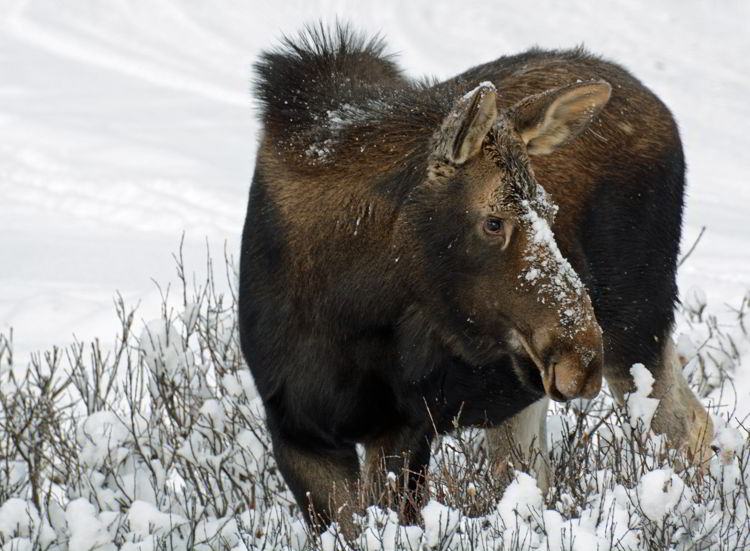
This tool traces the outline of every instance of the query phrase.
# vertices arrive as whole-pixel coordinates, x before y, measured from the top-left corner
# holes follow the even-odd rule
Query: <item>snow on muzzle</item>
[[[528,309],[534,319],[529,332],[516,331],[516,336],[541,373],[545,391],[553,399],[562,401],[578,397],[591,398],[597,395],[601,387],[603,354],[601,329],[596,319],[591,301],[580,278],[560,252],[549,224],[537,212],[539,205],[523,201],[524,212],[521,218],[526,239],[526,245],[523,253],[524,269],[520,276],[519,290],[536,304]],[[542,191],[534,203],[539,203],[546,199]],[[551,207],[542,204],[542,212]]]

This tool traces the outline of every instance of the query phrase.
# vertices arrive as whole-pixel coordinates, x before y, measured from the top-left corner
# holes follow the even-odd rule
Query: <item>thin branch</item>
[[[700,241],[706,230],[706,226],[702,226],[699,234],[694,242],[690,248],[684,256],[679,260],[678,264],[678,268],[682,266],[682,265],[689,257],[694,251]]]

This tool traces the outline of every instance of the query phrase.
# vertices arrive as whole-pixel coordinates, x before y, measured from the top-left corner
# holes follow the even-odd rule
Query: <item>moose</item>
[[[485,427],[492,454],[508,454],[511,439],[545,448],[544,420],[548,401],[595,397],[605,377],[617,401],[633,389],[630,366],[643,362],[655,377],[653,395],[661,400],[651,427],[694,458],[704,460],[712,434],[712,421],[684,379],[671,337],[677,293],[675,278],[680,239],[685,166],[678,129],[666,105],[626,70],[579,49],[560,51],[531,50],[483,64],[445,81],[410,79],[401,72],[379,37],[368,38],[342,25],[330,29],[312,26],[263,55],[255,67],[262,128],[241,244],[239,315],[241,347],[264,405],[276,463],[309,524],[321,527],[356,510],[353,488],[376,484],[383,471],[398,473],[402,491],[417,491],[429,463],[433,437],[459,426]],[[544,465],[536,464],[541,485],[547,482]],[[365,464],[360,465],[356,444],[365,446]]]

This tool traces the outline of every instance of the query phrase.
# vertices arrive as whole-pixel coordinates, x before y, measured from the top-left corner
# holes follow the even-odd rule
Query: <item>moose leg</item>
[[[665,434],[671,446],[685,448],[689,459],[698,464],[704,464],[712,455],[710,444],[713,438],[713,424],[709,415],[694,393],[689,387],[687,381],[682,373],[682,368],[671,337],[667,337],[655,365],[649,367],[655,379],[651,396],[661,400],[652,421],[652,428],[657,434]],[[624,402],[625,394],[634,391],[634,385],[628,369],[605,369],[605,376],[616,400],[620,403]]]
[[[358,511],[359,501],[355,490],[358,483],[359,473],[359,460],[354,445],[337,448],[313,448],[302,446],[279,434],[272,434],[274,454],[279,469],[292,492],[308,524],[319,531],[323,531],[333,520],[338,522],[347,538],[353,530],[352,513]]]
[[[402,504],[401,508],[404,519],[412,522],[416,521],[426,472],[429,465],[431,449],[431,439],[429,431],[420,429],[406,428],[382,436],[366,444],[366,455],[364,469],[365,490],[371,502],[380,502],[388,493],[389,488],[396,493]],[[395,479],[387,479],[390,473],[396,475]]]
[[[532,473],[536,475],[538,485],[543,492],[549,487],[551,475],[547,454],[546,429],[546,418],[549,400],[545,397],[531,404],[514,416],[504,421],[499,425],[485,431],[487,447],[490,461],[496,474],[501,475],[507,471],[508,462],[513,462],[516,467],[526,465]]]

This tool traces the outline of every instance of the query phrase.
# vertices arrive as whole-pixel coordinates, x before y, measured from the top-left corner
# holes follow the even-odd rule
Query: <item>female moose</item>
[[[240,282],[240,329],[243,352],[264,402],[277,463],[308,521],[327,523],[336,511],[345,518],[356,504],[351,492],[361,478],[355,443],[367,447],[366,479],[384,462],[387,470],[412,473],[402,481],[414,490],[428,462],[434,432],[451,430],[455,424],[493,427],[507,420],[527,441],[529,420],[542,429],[547,396],[558,401],[598,393],[603,372],[618,399],[632,387],[628,369],[635,361],[645,363],[656,377],[655,395],[662,399],[653,427],[700,457],[711,432],[710,420],[680,374],[671,343],[684,178],[683,154],[675,123],[664,105],[624,69],[580,51],[531,51],[484,64],[442,83],[416,82],[404,77],[376,39],[366,40],[341,27],[331,32],[311,28],[281,49],[264,54],[256,67],[263,128],[243,235]]]

